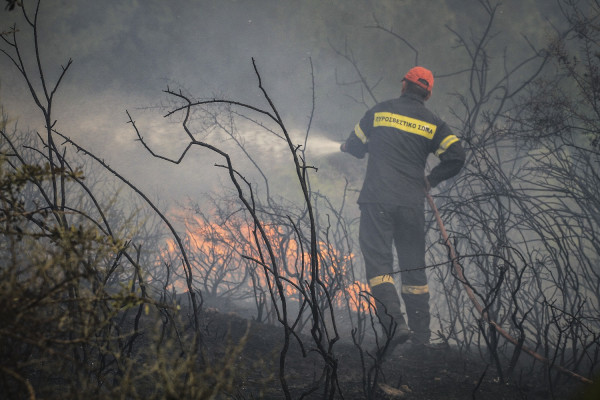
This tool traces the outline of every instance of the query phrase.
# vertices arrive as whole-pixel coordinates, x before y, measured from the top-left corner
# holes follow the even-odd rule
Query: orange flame
[[[211,295],[233,295],[241,298],[250,296],[257,287],[268,294],[269,283],[267,277],[272,283],[273,277],[271,260],[263,262],[268,271],[255,261],[261,259],[254,236],[254,228],[239,218],[230,218],[223,224],[210,223],[200,215],[184,217],[185,233],[182,237],[193,269],[194,279],[194,286]],[[340,309],[348,308],[359,313],[368,308],[368,303],[359,293],[369,290],[366,283],[352,279],[352,262],[355,256],[351,253],[343,254],[328,243],[322,241],[317,244],[320,268],[318,278],[329,294],[333,306]],[[287,299],[302,299],[303,295],[299,288],[306,288],[306,282],[310,280],[311,256],[307,248],[302,248],[292,230],[287,231],[284,226],[263,225],[267,241],[271,244],[278,269],[278,275],[282,278],[284,294]],[[165,252],[161,255],[163,263],[174,258],[180,253],[178,247],[173,239],[168,239]],[[188,291],[181,265],[175,272],[177,278],[173,280],[172,288],[179,292]]]

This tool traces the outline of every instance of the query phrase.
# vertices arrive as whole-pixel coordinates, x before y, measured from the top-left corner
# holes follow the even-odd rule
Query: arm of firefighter
[[[342,152],[346,152],[360,159],[364,158],[365,155],[368,151],[367,138],[361,129],[358,123],[355,128],[346,141],[342,144],[340,148]]]
[[[435,187],[441,182],[450,178],[458,174],[462,168],[465,162],[465,152],[458,138],[454,135],[448,135],[441,143],[438,149],[435,153],[440,159],[440,163],[432,169],[431,173],[427,176],[427,180],[431,188]]]

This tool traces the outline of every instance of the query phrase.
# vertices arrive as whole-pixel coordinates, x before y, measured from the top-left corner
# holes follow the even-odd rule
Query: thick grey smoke
[[[145,190],[159,195],[192,196],[223,184],[215,181],[214,156],[198,150],[179,168],[152,158],[135,139],[134,132],[124,112],[129,109],[149,144],[163,155],[177,157],[188,140],[178,124],[162,119],[165,109],[157,106],[170,100],[161,91],[168,87],[175,89],[182,88],[196,97],[223,97],[248,103],[265,109],[269,107],[261,93],[251,59],[255,60],[264,85],[298,144],[303,145],[309,121],[312,127],[306,149],[309,162],[328,167],[320,172],[341,180],[347,168],[344,159],[331,155],[374,99],[356,84],[358,77],[348,58],[354,59],[369,83],[375,86],[377,100],[397,96],[402,73],[416,62],[426,65],[439,75],[464,70],[463,55],[453,51],[456,40],[444,26],[451,26],[468,36],[469,19],[476,21],[481,10],[458,1],[305,1],[299,2],[214,0],[192,1],[104,1],[86,0],[71,2],[42,0],[40,41],[42,58],[50,81],[55,80],[69,58],[75,60],[58,93],[54,117],[58,120],[56,128],[91,150]],[[19,119],[21,128],[39,129],[42,123],[24,83],[13,66],[3,57],[0,61],[0,97],[6,112]],[[514,1],[503,2],[498,19],[499,28],[514,36],[523,32],[532,40],[542,39],[549,26],[545,19],[548,8],[537,7],[536,2]],[[259,161],[286,160],[286,144],[256,130],[240,133]],[[468,77],[456,76],[436,80],[436,94],[430,103],[438,112],[446,113],[450,95]],[[0,12],[0,23],[3,31],[16,22],[19,42],[24,45],[31,41],[19,10]],[[236,159],[244,159],[230,143],[226,143]],[[389,32],[403,36],[417,52]]]

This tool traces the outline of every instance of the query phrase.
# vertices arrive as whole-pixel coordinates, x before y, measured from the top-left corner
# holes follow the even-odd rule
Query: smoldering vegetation
[[[262,398],[432,398],[433,389],[406,370],[443,365],[446,374],[456,381],[462,364],[461,388],[449,384],[439,398],[564,398],[593,390],[598,378],[600,350],[600,192],[600,121],[597,104],[600,99],[598,5],[593,2],[561,2],[561,24],[543,43],[534,45],[518,60],[495,54],[497,6],[481,0],[479,7],[481,29],[467,33],[449,26],[462,55],[462,70],[439,71],[463,82],[449,107],[440,111],[463,141],[468,157],[464,172],[432,192],[438,215],[429,207],[427,259],[435,341],[446,346],[433,362],[420,357],[397,356],[392,366],[382,357],[387,344],[365,282],[357,236],[356,192],[364,164],[351,164],[341,155],[332,155],[317,166],[318,151],[336,143],[311,126],[318,108],[311,106],[305,129],[289,129],[258,59],[250,63],[257,102],[205,94],[195,98],[186,87],[167,87],[159,110],[184,143],[180,154],[164,154],[151,136],[161,133],[144,129],[136,111],[128,111],[130,133],[151,161],[179,168],[195,153],[212,162],[204,167],[220,175],[224,186],[201,199],[178,201],[166,207],[140,189],[140,184],[55,127],[53,105],[64,77],[72,71],[70,61],[59,67],[43,64],[37,52],[44,47],[36,8],[25,2],[26,25],[2,32],[2,55],[16,67],[14,72],[27,86],[46,128],[37,132],[23,130],[6,114],[0,123],[0,253],[0,393],[3,398],[131,398],[241,399]],[[341,65],[339,84],[366,106],[378,100],[378,81],[369,79],[350,46],[331,46]],[[374,26],[387,41],[415,50],[410,39],[375,20]],[[31,31],[35,47],[16,40]],[[33,70],[21,60],[24,49],[34,64]],[[437,217],[441,218],[449,239],[443,239]]]

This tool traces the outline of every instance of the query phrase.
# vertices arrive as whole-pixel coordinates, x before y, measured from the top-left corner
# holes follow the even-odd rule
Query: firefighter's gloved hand
[[[439,182],[436,180],[429,177],[425,177],[426,192],[428,192],[433,188],[437,186]]]

